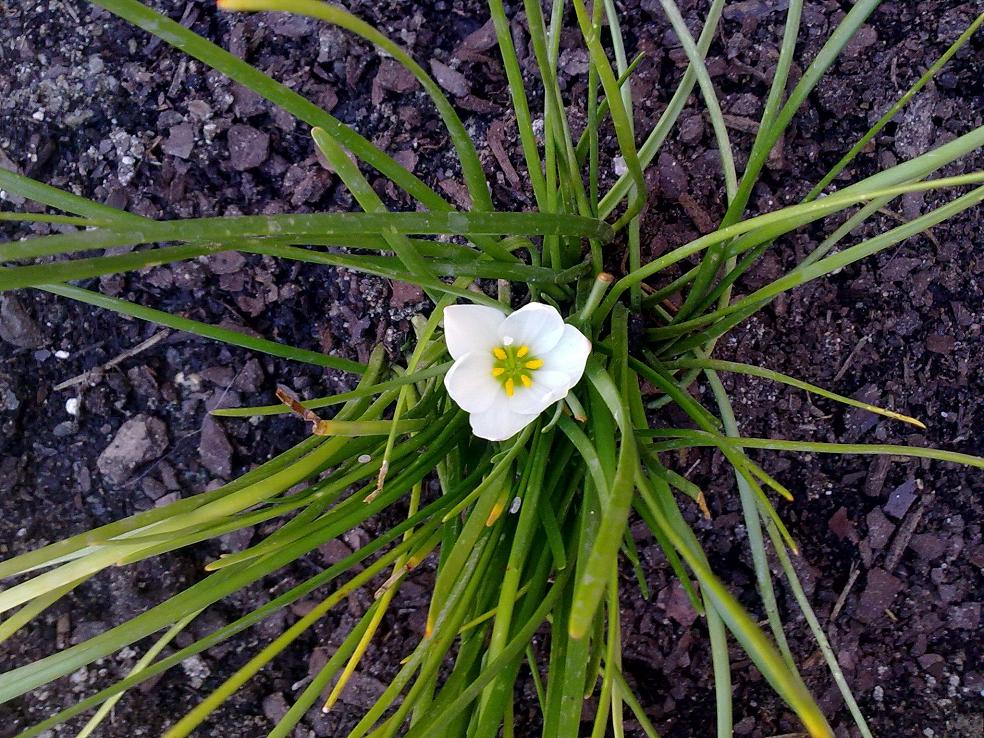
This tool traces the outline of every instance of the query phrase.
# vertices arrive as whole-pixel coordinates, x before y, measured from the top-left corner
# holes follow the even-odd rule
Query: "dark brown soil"
[[[346,377],[173,333],[87,382],[59,392],[54,385],[99,366],[158,333],[157,328],[31,291],[3,297],[0,334],[0,556],[6,557],[215,484],[301,439],[305,429],[289,419],[217,424],[203,421],[207,406],[269,401],[277,383],[308,396],[345,386]],[[17,3],[0,8],[0,162],[50,183],[156,218],[348,208],[351,199],[317,160],[304,126],[170,48],[90,5]],[[782,512],[804,553],[798,564],[812,601],[876,735],[974,737],[984,734],[984,651],[979,638],[984,585],[983,475],[939,463],[761,453],[764,465],[798,494]],[[780,300],[719,344],[719,355],[763,365],[925,419],[925,433],[757,380],[728,380],[743,431],[750,435],[819,440],[903,442],[984,454],[984,387],[982,214],[979,209]],[[225,256],[92,281],[99,290],[215,323],[235,324],[288,343],[362,359],[380,339],[395,354],[424,298],[416,289],[339,270]],[[351,36],[302,19],[222,16],[206,2],[164,3],[170,15],[256,64],[352,124],[455,200],[462,197],[447,137],[419,89]],[[765,211],[797,201],[973,19],[975,2],[884,2],[800,113],[754,195],[752,209]],[[363,0],[349,6],[425,59],[433,56],[465,75],[446,79],[486,162],[500,207],[527,206],[497,53],[467,39],[487,18],[478,0],[417,3]],[[639,543],[654,598],[645,603],[629,578],[624,581],[625,670],[650,715],[666,736],[708,736],[714,729],[708,643],[654,545],[639,529]],[[260,529],[100,575],[0,649],[3,670],[85,639],[198,579],[205,559],[244,546]],[[711,229],[723,211],[717,152],[703,107],[695,97],[650,174],[653,196],[643,228],[646,255],[657,254]],[[906,159],[984,123],[984,49],[980,33],[843,175],[851,180]],[[709,61],[737,153],[748,151],[775,60],[786,4],[751,0],[730,3]],[[281,614],[126,697],[99,732],[104,736],[156,735],[297,616],[298,609]],[[367,595],[330,616],[232,699],[198,734],[238,738],[262,736],[362,611]],[[411,583],[340,707],[326,717],[314,710],[296,735],[335,736],[374,699],[421,632],[427,572]],[[717,569],[752,610],[760,613],[734,485],[717,456],[695,452],[683,461],[707,492],[714,520],[696,523]],[[647,54],[634,79],[640,130],[648,129],[668,99],[686,61],[653,0],[622,2],[634,46]],[[143,651],[128,649],[0,709],[0,734],[9,736],[127,671]],[[797,723],[735,650],[736,734],[768,737],[797,730]],[[359,530],[215,608],[186,635],[202,634],[265,601],[372,533]],[[842,737],[857,734],[791,596],[780,586],[780,602],[803,673]],[[738,287],[745,292],[781,274],[828,232],[817,227],[783,240]],[[827,0],[807,3],[798,59],[811,59],[850,3]],[[126,420],[152,430],[133,475],[97,461]],[[944,198],[916,195],[903,198],[872,232],[924,212]],[[538,724],[527,684],[518,735],[533,735]],[[576,75],[585,61],[572,36],[561,57],[565,71]],[[695,30],[706,5],[687,0],[680,5]],[[490,142],[502,143],[520,174],[503,167]],[[381,180],[376,188],[396,207],[410,205]],[[947,173],[981,169],[980,152]],[[568,91],[575,100],[584,82],[574,77]],[[71,398],[81,401],[78,417],[65,411]]]

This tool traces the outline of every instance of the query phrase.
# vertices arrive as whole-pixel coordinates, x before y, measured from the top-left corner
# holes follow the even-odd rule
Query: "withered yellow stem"
[[[503,512],[507,501],[505,497],[503,497],[495,503],[490,512],[485,523],[485,527],[491,527],[499,518]]]
[[[696,502],[702,513],[705,519],[710,520],[712,516],[708,506],[707,505],[705,496],[702,490],[697,494]]]

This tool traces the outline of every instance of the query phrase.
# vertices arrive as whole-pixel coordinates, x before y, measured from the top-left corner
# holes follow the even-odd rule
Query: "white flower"
[[[552,404],[564,398],[582,377],[591,347],[590,341],[577,329],[565,323],[556,308],[540,303],[530,303],[510,315],[491,307],[476,305],[453,305],[445,308],[443,317],[446,343],[454,364],[445,377],[444,383],[451,398],[470,415],[471,428],[476,436],[493,441],[503,441],[515,435]]]

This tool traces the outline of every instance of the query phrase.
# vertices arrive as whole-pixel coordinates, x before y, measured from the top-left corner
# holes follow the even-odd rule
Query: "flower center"
[[[495,347],[492,352],[494,357],[492,375],[501,382],[505,391],[508,396],[513,396],[517,385],[530,388],[533,384],[532,375],[544,365],[544,361],[530,355],[529,347],[525,345],[515,346],[510,343]]]

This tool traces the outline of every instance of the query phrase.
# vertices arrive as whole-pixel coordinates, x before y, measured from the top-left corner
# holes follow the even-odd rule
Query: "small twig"
[[[884,568],[890,575],[898,564],[903,554],[920,522],[927,508],[933,501],[935,497],[935,492],[930,492],[921,498],[915,509],[907,515],[900,526],[886,558]]]
[[[847,370],[860,350],[869,339],[868,336],[862,336],[856,345],[852,350],[837,373],[833,378],[833,382],[837,382],[842,379]]]
[[[859,574],[859,569],[856,562],[852,562],[849,572],[849,576],[848,580],[840,594],[832,610],[828,619],[828,626],[833,624],[846,603],[847,598]]]
[[[170,330],[164,329],[142,342],[128,349],[112,359],[101,365],[60,383],[53,387],[54,391],[61,391],[80,384],[85,384],[106,371],[115,367],[124,361],[154,346],[159,343],[170,334]]]

